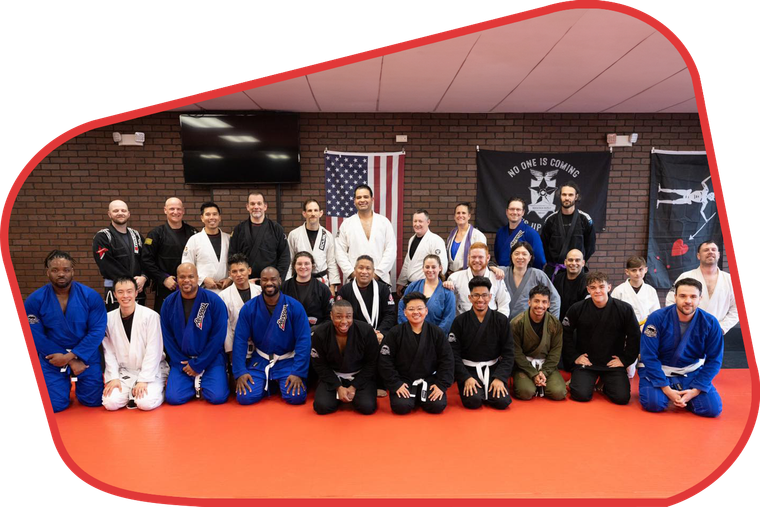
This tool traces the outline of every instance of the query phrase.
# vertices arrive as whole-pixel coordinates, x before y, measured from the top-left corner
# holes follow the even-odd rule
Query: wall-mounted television
[[[262,112],[241,113],[219,113],[181,114],[180,119],[185,183],[190,184],[273,183],[300,183],[299,128],[299,115],[294,113]]]

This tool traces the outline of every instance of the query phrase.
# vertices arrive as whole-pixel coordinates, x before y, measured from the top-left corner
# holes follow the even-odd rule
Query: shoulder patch
[[[311,350],[311,355],[310,353],[311,358],[319,358],[319,355],[317,351],[313,348]]]
[[[390,306],[394,306],[395,304],[392,294],[389,294],[388,305]]]
[[[145,245],[151,245],[153,243],[153,239],[151,237],[147,237],[145,240]]]
[[[187,254],[189,250],[190,249],[186,246],[185,245],[184,252],[186,254]]]
[[[440,256],[441,252],[441,249],[436,249],[435,252],[435,254]]]
[[[39,318],[36,315],[30,314],[29,313],[28,318],[29,324],[32,325],[38,324],[40,322]]]
[[[562,322],[562,325],[565,326],[570,326],[570,322],[567,316],[565,316]]]
[[[454,333],[449,333],[448,337],[448,341],[449,343],[456,342],[456,337]]]
[[[390,355],[390,350],[388,346],[389,345],[383,345],[380,351],[380,354],[383,355]]]
[[[652,324],[649,324],[644,330],[644,334],[649,337],[653,338],[657,336],[657,331],[656,327]]]

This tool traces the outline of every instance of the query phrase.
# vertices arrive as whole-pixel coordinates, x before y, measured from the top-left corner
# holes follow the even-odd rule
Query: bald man
[[[161,310],[161,327],[170,368],[166,389],[166,402],[173,405],[183,404],[194,398],[203,398],[213,404],[225,403],[229,395],[229,385],[227,381],[224,353],[224,343],[226,338],[228,318],[226,306],[219,296],[210,291],[198,286],[198,275],[196,267],[190,263],[184,263],[177,266],[176,277],[179,290],[172,293],[165,300]]]
[[[181,261],[185,245],[188,239],[198,232],[197,230],[183,221],[185,211],[183,203],[179,198],[171,197],[165,203],[164,212],[168,221],[157,227],[150,232],[145,240],[141,256],[143,268],[155,286],[156,294],[154,304],[154,310],[159,313],[163,302],[177,287],[176,271]]]
[[[107,214],[110,220],[109,226],[97,232],[93,239],[93,255],[100,272],[104,279],[104,296],[107,312],[120,307],[113,294],[114,280],[121,278],[134,278],[137,288],[136,302],[144,306],[146,297],[144,289],[145,284],[148,279],[142,267],[141,256],[143,245],[143,239],[139,232],[127,226],[130,216],[130,212],[126,203],[120,200],[114,200],[109,204]]]

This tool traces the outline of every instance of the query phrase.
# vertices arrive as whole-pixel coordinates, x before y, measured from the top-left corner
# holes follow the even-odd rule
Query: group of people
[[[446,408],[448,388],[456,381],[463,406],[474,409],[486,405],[506,410],[514,397],[527,400],[537,396],[562,401],[569,390],[560,370],[570,371],[570,398],[588,402],[596,389],[618,405],[630,402],[630,380],[638,369],[640,402],[647,411],[663,411],[670,403],[707,417],[721,414],[721,399],[711,382],[722,363],[723,334],[739,321],[729,275],[718,269],[719,249],[709,240],[698,247],[699,268],[681,275],[662,310],[655,289],[643,282],[647,263],[640,257],[630,257],[624,270],[629,279],[611,291],[608,274],[584,268],[596,245],[592,218],[576,207],[580,191],[573,181],[560,188],[561,209],[548,217],[540,234],[524,221],[525,202],[516,197],[507,203],[507,223],[497,234],[493,261],[484,235],[470,224],[470,206],[464,202],[455,208],[455,227],[445,240],[431,231],[429,213],[419,209],[412,217],[413,231],[395,289],[389,285],[396,258],[396,236],[388,219],[373,211],[373,189],[361,184],[353,193],[357,213],[343,222],[336,237],[319,224],[323,213],[317,201],[309,198],[303,205],[304,224],[286,235],[282,226],[266,217],[267,204],[262,193],[248,195],[248,216],[229,235],[221,230],[221,209],[211,201],[200,207],[202,232],[184,222],[184,205],[175,197],[165,203],[166,222],[144,237],[127,225],[130,217],[126,203],[117,199],[109,204],[110,225],[94,236],[92,253],[104,279],[104,296],[74,281],[74,260],[69,254],[54,249],[44,261],[49,283],[26,298],[25,307],[54,411],[68,407],[72,380],[76,382],[76,396],[82,405],[151,410],[163,403],[182,404],[199,397],[211,403],[224,403],[233,390],[239,404],[250,405],[277,392],[289,404],[304,404],[310,377],[315,381],[314,411],[327,415],[346,402],[363,415],[375,412],[378,396],[389,395],[392,412],[405,415],[418,406],[428,413],[440,413]],[[144,307],[147,287],[155,287],[154,310]]]

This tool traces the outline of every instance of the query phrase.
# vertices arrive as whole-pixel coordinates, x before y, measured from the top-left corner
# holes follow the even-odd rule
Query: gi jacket
[[[133,246],[130,250],[121,239],[121,234],[110,223],[108,227],[97,232],[93,239],[93,255],[100,272],[104,279],[112,281],[120,277],[127,277],[132,278],[143,274],[141,259],[141,253],[143,245],[143,239],[139,232],[131,228],[127,227],[127,233],[131,240]]]
[[[329,288],[323,283],[312,276],[307,287],[307,294],[302,302],[298,297],[297,283],[296,278],[291,278],[282,283],[281,292],[299,301],[304,308],[308,317],[316,319],[315,324],[320,324],[329,320],[329,315],[332,305],[332,295]]]
[[[444,392],[452,385],[454,378],[454,357],[448,341],[442,331],[436,326],[424,322],[421,331],[419,343],[412,330],[411,325],[407,322],[393,327],[385,336],[381,344],[378,359],[378,369],[388,388],[395,393],[405,382],[411,390],[413,381],[422,378],[430,385],[435,384]]]
[[[348,336],[344,350],[341,354],[337,341],[333,322],[326,322],[313,328],[312,339],[311,362],[321,381],[325,383],[331,390],[335,390],[342,385],[341,379],[334,372],[349,373],[358,372],[349,384],[359,390],[374,379],[376,371],[376,365],[379,348],[375,332],[371,326],[362,322],[354,321],[348,332]]]
[[[595,251],[595,234],[592,217],[576,207],[573,213],[569,230],[564,227],[561,211],[557,211],[548,216],[541,231],[541,238],[547,262],[556,263],[563,263],[568,251],[578,248],[582,253],[587,263]]]
[[[289,270],[290,254],[286,236],[284,230],[280,224],[265,217],[261,225],[253,226],[248,218],[237,225],[230,236],[229,255],[241,253],[247,256],[251,271],[250,278],[259,278],[262,270],[269,266],[275,267],[284,281]],[[251,227],[261,227],[255,243],[251,231]]]
[[[396,305],[392,297],[389,286],[381,280],[376,280],[378,287],[378,324],[376,330],[385,335],[396,323]],[[354,280],[342,286],[338,292],[337,299],[343,299],[350,302],[353,308],[354,321],[368,322],[362,311],[360,303],[353,291]],[[373,293],[372,282],[366,289],[371,296]],[[371,316],[372,309],[370,304],[367,309]]]
[[[510,325],[514,339],[515,349],[515,369],[526,373],[531,379],[540,373],[526,358],[545,359],[541,369],[547,377],[556,371],[562,353],[563,327],[557,318],[548,312],[545,313],[543,323],[541,337],[536,334],[531,324],[529,310],[525,310],[510,321]]]
[[[456,317],[452,325],[448,340],[453,353],[455,364],[455,375],[457,382],[464,382],[472,376],[463,363],[463,359],[475,362],[484,362],[499,358],[499,362],[490,368],[490,378],[497,378],[506,384],[511,374],[514,360],[514,342],[511,335],[509,321],[504,315],[489,308],[486,313],[482,324],[472,309]]]
[[[182,257],[186,242],[192,236],[197,233],[196,229],[183,221],[181,230],[184,238],[181,242],[177,241],[176,236],[167,222],[155,228],[149,233],[144,243],[141,256],[143,268],[147,275],[157,286],[161,286],[164,280],[170,276],[176,276],[177,268],[181,262]]]

